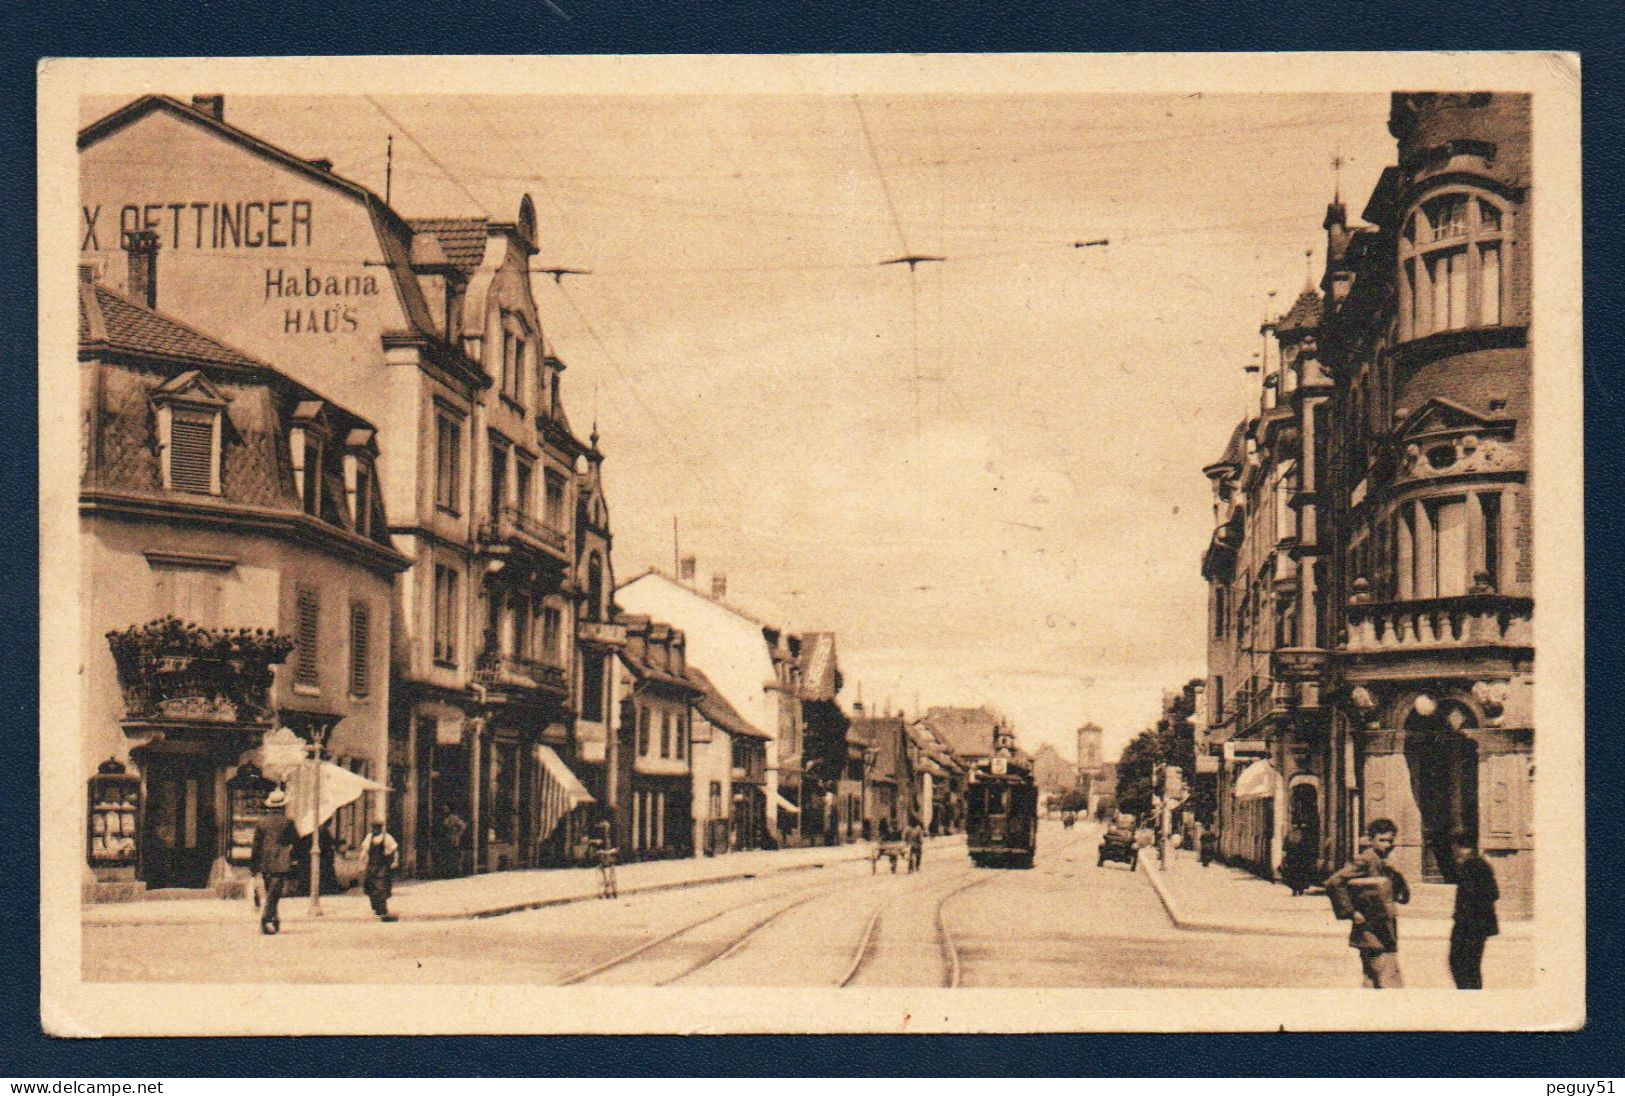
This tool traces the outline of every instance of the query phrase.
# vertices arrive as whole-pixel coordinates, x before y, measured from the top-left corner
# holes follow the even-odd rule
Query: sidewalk
[[[1193,851],[1170,850],[1166,870],[1159,870],[1154,849],[1146,849],[1140,866],[1172,921],[1183,930],[1227,933],[1348,938],[1349,925],[1334,918],[1328,898],[1318,891],[1295,898],[1284,885],[1269,883],[1247,872],[1215,862],[1203,869]],[[1421,904],[1427,916],[1408,915],[1404,906],[1400,908],[1400,938],[1443,939],[1450,937],[1452,923],[1448,915],[1449,905],[1430,894]],[[1501,918],[1501,935],[1510,938],[1532,938],[1533,922]]]
[[[404,880],[397,883],[389,908],[402,921],[434,921],[487,917],[598,898],[598,869],[590,867],[508,871],[448,880]],[[734,853],[718,857],[653,861],[621,865],[617,870],[619,896],[721,883],[797,870],[810,870],[869,858],[873,843],[859,843],[842,846]],[[85,905],[81,913],[82,926],[233,922],[252,917],[250,899],[189,898]],[[368,901],[358,888],[321,898],[324,921],[365,921],[374,919]],[[308,918],[308,897],[285,898],[279,913],[286,922]]]

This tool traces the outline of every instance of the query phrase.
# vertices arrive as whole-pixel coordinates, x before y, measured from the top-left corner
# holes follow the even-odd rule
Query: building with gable
[[[115,289],[124,285],[123,248],[138,235],[162,272],[162,304],[372,421],[385,439],[377,459],[395,547],[412,562],[397,584],[390,727],[391,820],[408,870],[446,875],[534,864],[547,859],[562,773],[581,762],[574,735],[587,675],[602,667],[618,636],[602,628],[583,646],[577,621],[603,625],[610,614],[607,512],[597,494],[600,453],[571,430],[561,396],[562,362],[548,352],[527,269],[537,245],[534,209],[526,196],[510,223],[480,217],[408,221],[367,188],[227,122],[223,98],[148,95],[81,130],[81,256]],[[599,594],[588,597],[596,565]]]
[[[392,548],[375,426],[257,358],[151,306],[162,290],[153,266],[153,241],[136,232],[123,279],[137,298],[97,283],[92,266],[81,267],[78,312],[83,437],[79,507],[83,557],[90,582],[82,617],[82,760],[90,785],[84,829],[89,898],[133,897],[145,890],[208,888],[232,894],[245,882],[253,823],[271,786],[256,765],[265,733],[284,726],[323,744],[329,760],[380,781],[387,761],[393,579],[409,562]],[[333,827],[354,846],[379,802],[342,809]]]

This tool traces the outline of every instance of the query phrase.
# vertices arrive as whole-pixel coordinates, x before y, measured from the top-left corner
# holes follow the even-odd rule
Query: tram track
[[[739,905],[728,906],[702,916],[568,977],[556,984],[563,986],[578,985],[643,958],[658,948],[688,935],[696,930],[745,909],[783,899],[785,894],[769,894]],[[755,921],[742,932],[730,937],[723,947],[676,974],[652,983],[656,985],[670,985],[740,951],[751,938],[784,915],[824,895],[848,885],[845,881],[834,883],[821,882],[792,891],[794,897],[765,916]]]

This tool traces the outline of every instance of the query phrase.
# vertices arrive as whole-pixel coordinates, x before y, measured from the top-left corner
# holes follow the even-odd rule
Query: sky
[[[988,704],[1008,714],[1029,749],[1049,741],[1070,759],[1080,723],[1101,724],[1108,757],[1157,718],[1163,693],[1204,675],[1205,588],[1198,565],[1213,526],[1209,485],[1201,473],[1256,398],[1256,378],[1245,373],[1266,311],[1283,312],[1323,260],[1322,215],[1337,186],[1355,219],[1392,152],[1385,95],[556,95],[525,96],[231,97],[227,120],[383,193],[388,135],[394,135],[390,202],[407,217],[478,215],[513,221],[523,193],[535,199],[541,248],[534,265],[592,272],[534,283],[547,341],[565,363],[564,398],[578,435],[598,424],[620,581],[674,562],[674,518],[682,555],[696,555],[701,585],[725,573],[730,602],[793,630],[835,630],[847,701],[896,708]],[[86,100],[87,121],[123,102]],[[945,261],[881,265],[908,254]]]

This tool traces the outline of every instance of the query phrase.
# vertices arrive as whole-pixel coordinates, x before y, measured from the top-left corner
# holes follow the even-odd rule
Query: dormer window
[[[345,483],[353,531],[361,536],[370,538],[378,531],[376,475],[374,461],[373,430],[369,428],[352,429],[346,440],[346,452],[344,458]]]
[[[1417,338],[1440,332],[1478,326],[1497,326],[1505,322],[1504,293],[1512,243],[1506,234],[1509,212],[1497,198],[1453,190],[1425,201],[1407,218],[1399,246],[1401,269],[1400,302],[1401,339]]]
[[[320,421],[325,406],[320,400],[307,400],[298,404],[292,417],[293,426],[290,432],[290,453],[302,509],[309,514],[320,517],[322,513],[322,498],[324,463],[325,430]]]
[[[211,495],[221,495],[221,463],[226,425],[225,398],[199,371],[190,371],[174,378],[157,389],[152,396],[156,417],[164,486],[166,490]]]

